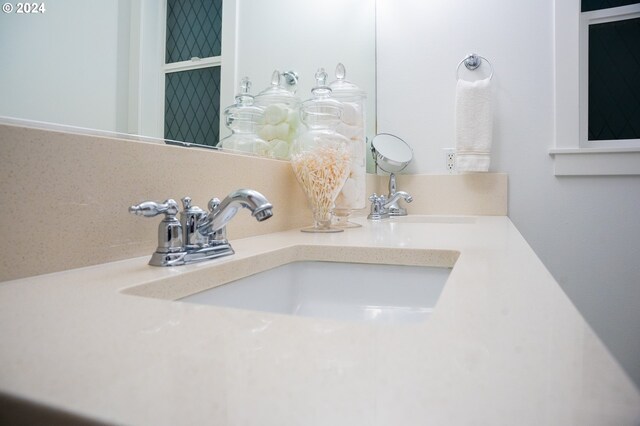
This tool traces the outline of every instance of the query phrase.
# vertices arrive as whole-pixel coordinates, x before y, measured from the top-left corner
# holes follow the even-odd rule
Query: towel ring
[[[489,77],[491,80],[494,72],[493,67],[489,61],[485,58],[479,55],[473,53],[468,55],[461,61],[459,63],[456,69],[456,79],[459,79],[459,69],[463,63],[468,70],[473,71],[480,67],[484,59],[489,66],[491,71]]]

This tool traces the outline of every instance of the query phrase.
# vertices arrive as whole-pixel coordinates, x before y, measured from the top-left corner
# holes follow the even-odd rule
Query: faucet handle
[[[146,201],[137,205],[130,206],[128,210],[131,213],[139,216],[150,217],[156,216],[160,214],[164,214],[168,217],[175,217],[179,210],[177,202],[172,199],[168,199],[161,203],[150,201]]]
[[[206,218],[207,213],[199,207],[192,204],[192,199],[186,196],[181,199],[183,206],[183,210],[180,214],[183,231],[183,241],[186,249],[191,249],[201,247],[207,243],[206,237],[197,232],[198,227],[202,221]]]
[[[161,203],[152,201],[148,201],[129,207],[129,212],[138,216],[153,217],[163,213],[166,217],[161,221],[158,227],[158,243],[155,254],[153,254],[149,264],[159,266],[163,265],[167,266],[175,263],[181,261],[184,254],[182,224],[175,218],[179,210],[176,200],[168,199]]]
[[[219,198],[213,197],[208,203],[208,208],[210,212],[214,212],[217,209],[221,202]]]
[[[192,198],[186,196],[181,199],[183,206],[183,211],[180,215],[184,217],[190,216],[197,217],[201,216],[205,213],[200,207],[192,205]]]
[[[388,217],[388,213],[384,206],[387,202],[387,198],[383,195],[378,196],[375,192],[368,198],[371,202],[371,210],[369,216],[368,214],[368,219],[373,220],[379,220]]]
[[[190,197],[186,196],[181,199],[183,206],[183,210],[187,211],[187,210],[191,209],[192,205],[192,200]]]
[[[385,195],[381,195],[379,196],[375,193],[374,193],[369,197],[369,201],[371,201],[372,205],[377,205],[381,206],[385,204],[386,202],[386,197]]]

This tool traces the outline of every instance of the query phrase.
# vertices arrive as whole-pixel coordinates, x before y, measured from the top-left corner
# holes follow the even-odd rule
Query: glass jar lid
[[[332,128],[340,124],[342,115],[342,104],[332,97],[332,89],[326,85],[327,74],[322,67],[315,73],[316,85],[311,91],[313,93],[311,98],[303,102],[301,108],[301,119],[309,128],[324,127]]]
[[[254,105],[254,96],[250,95],[251,82],[248,77],[244,77],[241,82],[240,91],[235,97],[236,103],[224,109],[225,121],[226,126],[233,130],[253,130],[253,128],[259,121],[264,112],[262,108]]]
[[[333,96],[339,99],[348,98],[353,98],[362,99],[366,98],[366,92],[361,89],[360,87],[346,79],[346,68],[342,63],[338,63],[335,71],[336,79],[328,85],[332,89]]]
[[[299,104],[300,100],[290,91],[283,87],[282,82],[282,74],[277,70],[273,71],[271,81],[271,85],[267,88],[259,93],[255,98],[256,104],[261,105],[268,105],[276,103],[282,103],[290,106]]]

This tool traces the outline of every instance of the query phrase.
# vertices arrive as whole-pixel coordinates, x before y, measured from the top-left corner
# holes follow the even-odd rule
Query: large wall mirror
[[[348,78],[367,91],[368,137],[375,135],[375,0],[327,0],[320,2],[285,0],[57,0],[44,3],[45,7],[32,14],[0,13],[0,56],[3,64],[0,68],[0,116],[164,139],[166,135],[167,91],[179,107],[203,87],[212,88],[207,79],[217,79],[216,88],[207,108],[217,108],[219,114],[233,102],[243,76],[249,76],[253,82],[252,93],[256,94],[269,85],[273,70],[296,71],[299,76],[297,95],[303,100],[309,97],[316,69],[325,66],[332,81],[336,63],[345,63]],[[167,62],[168,26],[196,27],[205,24],[198,22],[204,15],[213,17],[213,25],[221,36],[217,46],[199,56],[187,51],[184,57]],[[204,119],[214,121],[221,139],[228,133],[218,116],[207,110]],[[174,80],[192,80],[189,70],[193,75],[208,74],[191,86],[167,82],[168,75]],[[175,6],[189,4],[200,10],[194,13],[176,12]],[[188,120],[180,119],[180,126],[189,126],[191,121],[204,118],[187,112]],[[189,37],[212,38],[197,31]],[[183,78],[173,78],[184,70]]]

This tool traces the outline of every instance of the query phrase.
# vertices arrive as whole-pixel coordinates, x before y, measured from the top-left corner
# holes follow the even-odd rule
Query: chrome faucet
[[[209,203],[210,214],[198,225],[198,230],[201,234],[209,236],[224,228],[228,222],[232,219],[240,208],[246,208],[250,210],[252,215],[260,222],[269,218],[272,216],[272,206],[263,195],[258,192],[253,190],[242,189],[230,193],[221,203],[217,198],[213,198]]]
[[[398,203],[401,199],[409,203],[413,201],[412,195],[404,191],[397,191],[395,174],[391,173],[390,175],[389,188],[389,195],[387,196],[382,195],[378,196],[374,192],[369,198],[372,204],[371,205],[371,210],[368,219],[373,220],[378,220],[387,218],[391,216],[406,216],[407,212],[406,208],[400,207]]]
[[[403,191],[396,191],[393,197],[390,199],[383,195],[378,196],[375,192],[368,198],[371,202],[371,211],[367,218],[371,220],[378,220],[388,218],[391,216],[400,216],[400,214],[392,214],[390,209],[401,199],[403,199],[407,202],[412,202],[413,200],[412,196]],[[406,216],[406,209],[404,214]]]
[[[406,208],[400,207],[398,203],[400,199],[404,199],[405,201],[410,203],[413,200],[411,195],[403,191],[397,191],[396,181],[396,177],[394,173],[391,173],[389,179],[389,194],[387,197],[388,201],[387,202],[388,206],[387,209],[389,213],[389,216],[406,216],[407,212]]]
[[[240,189],[231,193],[221,202],[216,198],[211,199],[208,204],[208,213],[191,203],[191,198],[187,197],[182,198],[183,210],[180,214],[180,222],[176,217],[179,211],[178,204],[174,199],[168,199],[161,203],[147,201],[129,208],[130,213],[147,217],[153,217],[160,214],[166,215],[158,227],[158,246],[148,264],[155,266],[173,266],[187,264],[233,254],[234,252],[226,237],[226,225],[233,218],[240,208],[247,208],[258,221],[266,220],[272,216],[272,206],[262,194],[250,189]]]

